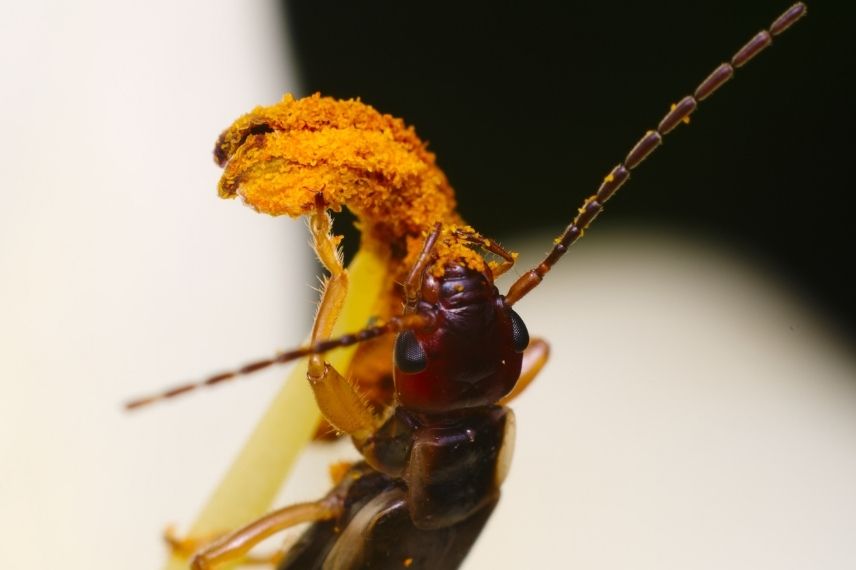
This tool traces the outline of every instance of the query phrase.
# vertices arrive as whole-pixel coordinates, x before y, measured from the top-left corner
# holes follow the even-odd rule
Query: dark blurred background
[[[787,1],[749,3],[732,0],[709,2],[434,2],[430,3],[283,1],[285,34],[292,40],[305,94],[317,91],[337,97],[358,97],[382,111],[405,118],[430,145],[455,188],[463,217],[486,235],[502,237],[538,229],[559,232],[581,202],[645,131],[655,126],[670,103],[691,92],[700,80],[790,5]],[[856,330],[856,279],[852,273],[854,240],[849,204],[854,147],[853,46],[854,9],[851,4],[810,2],[808,15],[699,108],[689,128],[680,126],[608,207],[608,223],[659,226],[720,240],[766,263],[833,318],[852,339]]]

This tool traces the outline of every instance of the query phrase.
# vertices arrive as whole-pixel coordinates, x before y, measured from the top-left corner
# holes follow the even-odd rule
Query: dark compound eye
[[[515,351],[519,353],[524,351],[528,345],[530,340],[527,328],[521,317],[514,311],[510,309],[510,316],[512,327],[512,340]]]
[[[395,366],[403,372],[412,374],[420,372],[426,368],[427,364],[427,356],[416,337],[413,331],[404,331],[397,336],[394,349],[394,356]]]

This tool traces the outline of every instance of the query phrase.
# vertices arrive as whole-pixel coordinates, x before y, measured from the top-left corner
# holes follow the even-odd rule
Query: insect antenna
[[[672,105],[655,130],[649,130],[632,148],[623,161],[613,168],[604,179],[596,193],[588,197],[579,208],[576,216],[560,236],[555,239],[553,247],[542,262],[522,275],[509,289],[506,298],[507,305],[512,305],[536,287],[572,244],[578,240],[603,209],[606,202],[630,178],[630,173],[662,143],[663,137],[683,122],[688,124],[690,115],[696,110],[698,103],[709,97],[732,77],[736,68],[742,67],[772,43],[772,38],[781,34],[806,14],[807,9],[804,3],[798,2],[783,13],[771,24],[768,30],[762,30],[754,36],[736,52],[729,62],[721,63],[697,86],[692,95],[688,95]]]
[[[431,261],[430,255],[434,248],[441,232],[442,224],[438,222],[434,226],[431,232],[427,237],[420,253],[403,284],[405,299],[406,314],[414,311],[418,301],[419,295],[419,288],[424,270]]]
[[[271,358],[254,361],[234,370],[217,374],[200,381],[183,384],[153,395],[134,399],[124,404],[125,410],[134,410],[164,400],[185,394],[192,391],[251,374],[275,365],[283,364],[313,354],[320,354],[338,348],[354,345],[380,336],[405,330],[427,328],[433,325],[435,317],[426,313],[413,313],[397,317],[393,317],[384,323],[368,327],[356,332],[321,341],[278,354]]]

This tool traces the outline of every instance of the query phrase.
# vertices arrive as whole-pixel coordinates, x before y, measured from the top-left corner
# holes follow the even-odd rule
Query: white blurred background
[[[0,238],[0,561],[4,568],[153,569],[164,560],[160,532],[167,523],[189,524],[270,398],[283,371],[129,416],[119,406],[127,397],[239,363],[297,343],[309,327],[314,282],[302,223],[268,218],[216,198],[217,170],[209,154],[218,133],[240,114],[298,88],[273,2],[116,3],[91,1],[8,5],[0,25],[3,69]],[[647,229],[609,227],[607,215],[537,291],[519,305],[532,333],[546,336],[554,346],[553,361],[517,405],[519,436],[515,461],[501,504],[466,568],[853,568],[856,561],[856,360],[848,344],[758,260],[746,257],[735,247]],[[327,486],[323,464],[342,450],[314,451],[285,497],[314,497]],[[522,265],[534,262],[550,241],[552,230],[544,235],[505,239],[507,246],[523,250]]]
[[[154,569],[165,557],[159,535],[167,522],[189,524],[265,406],[283,371],[236,388],[129,416],[120,407],[130,397],[238,364],[300,342],[311,318],[314,282],[302,223],[260,216],[236,202],[221,201],[215,193],[219,173],[211,154],[216,137],[235,118],[258,104],[275,102],[295,84],[279,30],[280,15],[274,2],[18,2],[7,6],[0,25],[2,69],[2,136],[3,207],[0,211],[0,360],[3,394],[0,403],[0,564],[5,568]]]

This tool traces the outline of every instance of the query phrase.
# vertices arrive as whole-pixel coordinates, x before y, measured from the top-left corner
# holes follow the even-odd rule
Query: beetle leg
[[[296,504],[273,512],[241,529],[223,536],[209,544],[194,556],[191,565],[192,570],[210,570],[223,563],[240,559],[252,548],[263,540],[276,533],[302,523],[329,520],[339,515],[342,509],[341,502],[335,497],[328,496],[320,501]]]
[[[518,255],[506,249],[494,240],[481,235],[471,228],[462,228],[455,232],[458,237],[473,245],[480,247],[502,258],[504,260],[493,268],[494,278],[498,277],[510,269],[514,264]]]
[[[341,253],[338,248],[339,237],[335,236],[331,233],[332,221],[322,204],[318,203],[316,212],[310,216],[309,226],[313,241],[314,249],[319,260],[330,275],[324,284],[312,331],[311,338],[311,343],[328,338],[332,335],[333,328],[341,312],[348,288],[348,272],[344,267]]]
[[[549,359],[549,345],[545,340],[538,338],[532,338],[529,344],[523,354],[523,360],[520,375],[517,382],[512,390],[504,397],[499,402],[500,405],[506,405],[522,393],[534,380]]]
[[[316,354],[309,358],[307,376],[322,414],[333,427],[360,440],[368,437],[377,429],[378,423],[371,408],[355,386],[325,361],[321,355]],[[338,238],[331,234],[332,225],[330,216],[319,201],[316,212],[310,217],[310,228],[318,258],[331,275],[325,284],[312,332],[311,343],[327,339],[332,335],[333,328],[341,312],[348,288],[348,274],[343,265],[341,254],[338,248]]]
[[[299,538],[300,534],[295,534],[287,537],[283,544],[272,552],[267,554],[257,555],[248,555],[242,558],[238,563],[242,566],[267,566],[276,568],[285,557],[290,549],[296,544]]]
[[[176,532],[173,526],[169,525],[163,532],[163,538],[172,553],[177,554],[184,558],[189,558],[196,551],[205,545],[219,538],[220,534],[213,534],[194,538],[188,537],[181,538]]]
[[[281,545],[271,552],[259,554],[248,554],[236,561],[230,563],[237,564],[241,567],[248,566],[263,566],[276,568],[279,564],[286,556],[291,548],[298,542],[301,534],[289,534],[285,539]]]
[[[338,461],[328,466],[328,470],[331,481],[334,486],[339,484],[344,478],[347,473],[351,470],[355,463],[351,461]]]
[[[335,428],[352,436],[357,444],[363,442],[377,430],[380,424],[380,420],[373,412],[366,400],[354,385],[318,355],[313,355],[310,359],[307,372],[307,377],[313,390],[318,405],[322,413],[330,424]]]
[[[212,534],[203,538],[180,538],[171,525],[165,529],[163,537],[171,552],[185,559],[190,559],[197,551],[201,551],[205,546],[212,544],[226,535],[224,534]],[[242,565],[277,565],[284,557],[295,540],[295,536],[291,538],[273,552],[265,555],[246,555],[239,559],[238,563]]]

